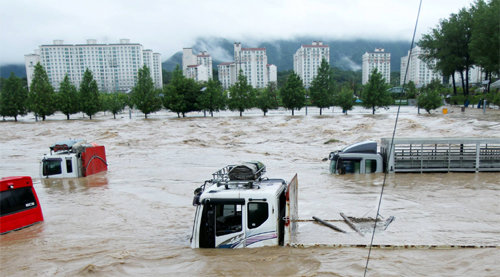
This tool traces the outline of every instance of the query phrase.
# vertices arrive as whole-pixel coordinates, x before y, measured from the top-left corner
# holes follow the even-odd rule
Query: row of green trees
[[[326,60],[322,60],[318,72],[309,89],[304,88],[303,83],[299,76],[293,72],[289,74],[282,87],[278,89],[275,83],[270,83],[265,89],[254,89],[247,81],[247,79],[240,70],[237,82],[225,92],[218,81],[211,80],[206,83],[197,83],[193,80],[184,77],[179,67],[174,70],[171,81],[164,89],[164,107],[184,117],[187,112],[198,111],[210,112],[213,116],[213,112],[227,108],[233,111],[238,111],[241,117],[245,110],[252,108],[258,108],[262,110],[265,116],[268,111],[282,106],[294,113],[307,105],[311,105],[320,108],[320,116],[323,109],[334,106],[339,106],[346,112],[352,109],[357,99],[352,86],[347,83],[342,87],[335,84],[335,71],[331,68]],[[384,79],[376,69],[372,74],[369,83],[362,88],[359,97],[362,106],[372,109],[373,114],[380,107],[386,107],[394,103]]]
[[[464,96],[469,96],[469,69],[473,66],[480,66],[486,73],[486,80],[491,81],[493,74],[500,74],[500,23],[499,19],[500,9],[500,0],[492,0],[487,3],[483,0],[477,0],[468,8],[463,8],[456,14],[451,14],[449,18],[441,20],[437,27],[433,28],[429,33],[424,35],[417,44],[427,53],[420,58],[426,60],[428,64],[441,72],[446,77],[451,76],[452,80],[454,94],[457,94],[455,75],[456,72],[460,74],[462,82],[462,89]]]
[[[16,77],[13,73],[3,82],[0,93],[0,115],[3,117],[14,117],[16,122],[18,116],[26,115],[30,111],[34,113],[37,119],[39,116],[42,120],[58,111],[63,112],[69,121],[71,115],[80,112],[87,114],[90,118],[100,111],[111,111],[114,115],[123,110],[128,103],[128,96],[120,93],[112,94],[99,93],[97,83],[89,70],[85,70],[79,89],[74,86],[66,75],[60,84],[59,91],[56,92],[50,83],[48,76],[43,66],[38,63],[34,69],[34,73],[29,92],[23,79]]]
[[[265,115],[271,110],[282,106],[294,113],[307,105],[319,107],[321,116],[323,108],[339,106],[346,112],[352,108],[359,97],[362,107],[371,109],[374,115],[377,108],[390,106],[394,102],[381,74],[376,69],[371,75],[368,83],[361,88],[357,98],[353,89],[350,85],[337,86],[335,80],[335,72],[324,59],[309,89],[304,88],[303,83],[299,76],[291,72],[280,90],[272,81],[265,89],[255,89],[247,82],[247,78],[240,72],[237,82],[226,91],[222,87],[219,81],[213,80],[201,83],[185,77],[179,67],[174,70],[170,82],[161,89],[155,88],[148,67],[145,66],[138,71],[137,83],[130,94],[120,93],[99,93],[97,84],[89,70],[85,71],[79,90],[74,86],[66,75],[59,87],[59,91],[55,92],[43,67],[39,63],[35,67],[34,76],[28,93],[22,80],[12,74],[3,84],[0,95],[0,116],[14,117],[16,121],[18,115],[25,115],[29,110],[43,120],[57,111],[64,113],[69,121],[71,114],[83,112],[91,119],[98,111],[109,111],[115,116],[127,106],[139,109],[147,118],[149,114],[165,108],[185,117],[188,112],[202,111],[213,116],[214,112],[226,109],[239,112],[241,117],[244,111],[253,108],[260,108]]]

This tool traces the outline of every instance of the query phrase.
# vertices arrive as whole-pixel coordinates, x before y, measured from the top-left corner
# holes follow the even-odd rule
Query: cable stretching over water
[[[384,177],[382,186],[379,198],[378,206],[373,229],[371,239],[369,246],[369,250],[367,258],[364,272],[364,276],[366,276],[368,268],[372,247],[375,233],[381,205],[381,203],[384,191],[388,171],[387,167],[384,173]],[[405,75],[404,76],[402,89],[404,94],[406,94],[405,90],[405,86],[409,68],[410,66],[410,61],[412,53],[414,42],[415,37],[420,13],[421,10],[422,0],[419,1],[419,6],[415,25],[411,43],[408,57],[406,65]],[[399,103],[393,130],[391,141],[388,157],[390,157],[393,147],[394,140],[398,122],[401,104],[400,100]]]

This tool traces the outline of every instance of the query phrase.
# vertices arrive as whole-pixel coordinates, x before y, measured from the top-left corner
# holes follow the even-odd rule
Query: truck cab
[[[331,152],[329,156],[330,164],[330,173],[335,174],[348,174],[352,173],[356,174],[375,173],[383,171],[383,159],[381,154],[377,153],[377,143],[374,141],[366,141],[351,145],[341,150]]]
[[[284,245],[291,240],[292,228],[296,228],[296,223],[290,219],[297,217],[296,204],[297,181],[296,175],[288,185],[283,179],[272,179],[263,177],[265,170],[264,164],[251,162],[243,164],[227,166],[213,174],[213,179],[207,181],[195,191],[193,203],[196,207],[191,243],[191,248],[239,248]],[[234,172],[239,170],[239,178]]]
[[[87,144],[81,139],[58,142],[51,146],[50,147],[50,154],[44,156],[41,161],[40,166],[40,174],[42,178],[72,178],[85,177],[92,174],[107,170],[107,164],[105,150],[104,146],[100,146],[95,144]]]

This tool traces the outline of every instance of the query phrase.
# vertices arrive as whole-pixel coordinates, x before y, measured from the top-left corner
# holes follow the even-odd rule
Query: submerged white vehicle
[[[341,150],[331,152],[329,156],[330,164],[330,173],[336,174],[357,173],[377,173],[383,171],[383,159],[381,154],[377,153],[377,143],[374,141],[366,141],[351,145]]]
[[[290,243],[297,227],[295,219],[298,219],[297,202],[297,174],[288,184],[282,179],[272,179],[263,177],[266,168],[261,162],[250,162],[237,165],[229,165],[214,173],[213,179],[205,181],[203,185],[196,189],[193,203],[196,207],[194,223],[191,240],[191,248],[238,248],[286,245]]]
[[[386,170],[390,173],[407,172],[496,172],[500,171],[500,138],[432,138],[425,138],[385,138],[381,138],[380,153],[377,152],[377,143],[373,141],[367,141],[354,144],[339,151],[331,152],[329,156],[330,164],[330,172],[335,174],[358,173],[374,173]]]
[[[44,156],[40,163],[40,174],[42,178],[73,178],[84,177],[104,171],[107,171],[107,163],[105,150],[104,146],[97,145],[94,143],[89,144],[80,139],[57,142],[50,147],[50,154]]]

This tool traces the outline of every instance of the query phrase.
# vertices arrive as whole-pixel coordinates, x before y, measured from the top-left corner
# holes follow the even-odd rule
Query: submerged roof
[[[68,140],[62,141],[57,142],[51,146],[50,147],[51,150],[59,151],[60,150],[67,150],[71,149],[74,145],[78,143],[83,142],[83,139],[72,139]]]
[[[274,196],[279,189],[283,186],[287,186],[285,180],[281,179],[264,179],[260,181],[247,182],[243,181],[233,181],[225,182],[221,184],[216,183],[206,188],[202,194],[200,200],[212,198],[215,199],[246,198],[261,198],[270,197]]]
[[[374,141],[363,141],[365,142],[360,142],[349,146],[343,149],[341,153],[363,153],[376,154],[377,152],[377,143]]]

